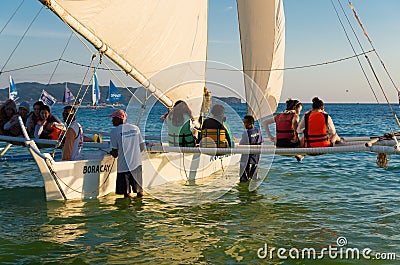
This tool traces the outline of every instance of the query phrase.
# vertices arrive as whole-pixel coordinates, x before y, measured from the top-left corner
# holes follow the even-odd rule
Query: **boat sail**
[[[123,97],[121,93],[114,84],[110,79],[110,81],[109,88],[106,99],[106,103],[114,105],[115,104],[119,104],[123,99]]]
[[[8,94],[9,94],[8,98],[14,101],[17,101],[19,98],[17,89],[14,81],[12,77],[10,75],[9,80],[9,90]]]
[[[39,0],[72,28],[84,37],[97,49],[112,60],[166,106],[171,108],[176,101],[185,100],[195,115],[200,115],[206,78],[208,17],[208,0],[175,0],[173,5],[168,1],[136,0],[121,1],[117,6],[112,0],[97,1]],[[44,179],[47,200],[59,200],[100,197],[115,190],[116,169],[115,159],[101,151],[88,156],[84,160],[56,162],[50,155],[41,153],[26,134],[25,143],[35,160]],[[238,1],[239,20],[241,32],[244,70],[270,68],[283,63],[284,45],[284,14],[281,0],[269,1],[256,0],[250,2]],[[208,176],[231,165],[237,165],[240,157],[239,153],[233,154],[231,149],[225,149],[226,156],[215,155],[218,150],[214,148],[202,153],[199,148],[189,149],[183,153],[174,147],[162,146],[161,152],[155,150],[143,153],[143,188],[147,190],[171,181],[194,179]],[[245,89],[258,89],[262,92],[248,93],[249,109],[260,117],[264,109],[257,106],[268,106],[268,102],[263,102],[266,98],[270,103],[270,111],[273,112],[280,95],[282,73],[277,76],[269,74],[267,78],[248,72],[253,82],[252,86],[247,85]],[[251,18],[251,12],[258,12],[269,17],[261,22]],[[99,94],[93,92],[93,104],[98,103]],[[268,57],[267,63],[257,59],[258,55]],[[133,16],[131,11],[139,7],[142,11]],[[94,75],[93,88],[98,87],[97,77]],[[263,37],[253,40],[256,34],[269,37]],[[244,31],[252,31],[247,36]],[[274,56],[280,56],[276,61]]]
[[[71,91],[70,90],[67,85],[67,83],[66,81],[64,93],[63,100],[62,102],[65,103],[69,103],[75,100],[75,98]]]
[[[92,106],[97,106],[99,105],[100,95],[100,91],[98,83],[98,81],[97,76],[96,71],[93,76],[92,91]]]

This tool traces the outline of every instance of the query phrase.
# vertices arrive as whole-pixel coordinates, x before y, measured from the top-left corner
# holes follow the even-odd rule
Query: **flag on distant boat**
[[[15,84],[14,81],[10,75],[9,86],[9,99],[14,100],[12,101],[16,101],[19,98],[18,95],[17,89]]]
[[[65,89],[64,93],[63,102],[66,103],[72,102],[75,98],[70,90],[67,85],[67,82],[65,85]]]
[[[54,97],[44,90],[42,90],[42,93],[39,99],[39,101],[41,101],[46,105],[50,107],[51,107],[55,104],[57,100]]]
[[[94,106],[98,105],[100,98],[100,91],[98,83],[98,81],[96,71],[93,76],[92,93],[92,105]]]

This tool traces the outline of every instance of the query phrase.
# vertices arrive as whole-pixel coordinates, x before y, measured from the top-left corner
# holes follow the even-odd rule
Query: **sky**
[[[330,0],[284,0],[284,6],[286,22],[286,37],[285,68],[291,68],[327,62],[349,57],[354,55],[339,22]],[[309,103],[314,96],[318,96],[326,102],[353,102],[360,103],[377,102],[355,58],[318,67],[289,70],[285,70],[281,101],[282,103],[288,98],[296,98]],[[400,18],[398,14],[400,7],[400,0],[352,0],[354,5],[375,47],[390,73],[396,85],[400,86],[399,66],[400,56],[399,46],[400,40]],[[3,70],[5,71],[60,58],[71,31],[49,10],[43,9],[27,34]],[[241,68],[240,43],[235,0],[209,0],[209,32],[208,59],[230,65],[236,68]],[[41,7],[40,2],[35,0],[25,0],[15,16],[4,29],[5,24],[23,0],[0,0],[2,7],[0,11],[0,53],[0,70],[4,66],[14,48]],[[16,83],[28,81],[44,83],[67,82],[81,83],[86,68],[62,63],[50,81],[51,74],[56,66],[53,64],[7,73],[0,75],[0,88],[8,88],[8,79],[11,74]],[[71,61],[88,64],[91,55],[74,36],[63,57]],[[376,55],[370,55],[385,92],[391,102],[397,102],[397,92],[376,60]],[[368,66],[364,64],[367,73],[380,102],[384,102],[383,96]],[[352,23],[366,51],[371,49],[358,25]],[[100,85],[108,85],[111,75],[99,75]],[[350,19],[354,21],[351,11],[346,0],[341,1]],[[128,86],[138,86],[135,82],[121,75],[123,82]],[[224,92],[211,87],[214,96],[226,96]],[[332,0],[336,5],[338,0]],[[361,52],[357,46],[357,53]]]

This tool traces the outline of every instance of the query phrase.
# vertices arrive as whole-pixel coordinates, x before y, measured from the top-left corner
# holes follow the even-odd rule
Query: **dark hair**
[[[224,106],[220,104],[216,104],[212,107],[211,112],[212,114],[216,116],[223,116],[224,114],[224,110],[225,112]]]
[[[40,106],[40,108],[45,105],[44,104],[42,101],[38,101],[36,102],[35,102],[33,106],[38,106],[36,105]]]
[[[168,117],[170,119],[171,119],[173,124],[176,125],[181,125],[185,122],[184,117],[185,114],[189,116],[191,118],[193,118],[192,112],[186,102],[182,101],[183,100],[179,100],[175,102],[173,109],[169,112]]]
[[[286,110],[293,110],[294,108],[294,99],[293,101],[290,97],[287,101],[286,99]]]
[[[255,121],[253,116],[251,115],[246,115],[245,114],[244,119],[248,121],[248,123],[253,124],[254,124]]]
[[[295,100],[295,103],[293,109],[295,109],[299,107],[300,106],[302,106],[302,104],[299,100]]]
[[[75,114],[76,110],[75,107],[74,107],[70,105],[67,106],[66,106],[62,109],[67,110],[69,110],[70,112],[71,108]]]
[[[40,111],[45,110],[49,111],[47,112],[52,112],[50,111],[50,107],[46,105],[43,104],[43,106],[41,106]]]
[[[314,97],[312,100],[312,108],[315,109],[321,109],[325,106],[324,105],[323,101],[318,98],[319,97]]]

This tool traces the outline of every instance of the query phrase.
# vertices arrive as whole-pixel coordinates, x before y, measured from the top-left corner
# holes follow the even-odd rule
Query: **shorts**
[[[294,143],[289,139],[279,139],[278,141],[277,139],[276,145],[277,147],[292,148],[296,148],[300,146],[300,142],[296,142]]]
[[[130,193],[138,193],[143,191],[142,186],[142,166],[138,166],[137,168],[131,171],[117,173],[116,188],[116,194],[125,194],[123,195]]]

